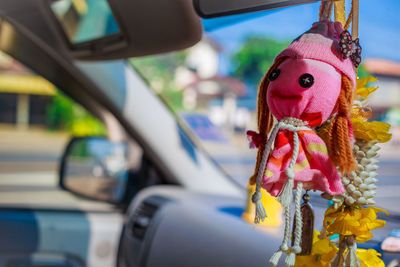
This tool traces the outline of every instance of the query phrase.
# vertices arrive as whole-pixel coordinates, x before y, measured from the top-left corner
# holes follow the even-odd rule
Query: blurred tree
[[[58,90],[57,89],[57,93],[52,97],[51,103],[47,106],[46,110],[47,122],[49,128],[53,130],[63,130],[69,128],[74,116],[74,109],[73,107],[74,103],[71,99],[67,97]]]
[[[234,68],[233,75],[238,78],[249,84],[254,88],[257,88],[260,81],[265,73],[272,64],[274,59],[282,50],[288,46],[290,42],[280,42],[274,39],[260,36],[250,35],[244,42],[240,50],[233,55],[233,62]]]
[[[160,94],[163,98],[175,111],[183,108],[182,102],[183,92],[175,87],[174,78],[175,80],[175,72],[178,67],[184,65],[187,55],[187,50],[155,56],[151,56],[139,58],[134,58],[130,60],[131,65],[147,80],[153,90]]]
[[[57,90],[57,93],[53,97],[52,101],[46,108],[47,123],[49,128],[52,130],[61,130],[70,132],[74,136],[90,136],[88,135],[102,136],[106,135],[107,131],[103,123],[93,116],[84,108],[62,93],[61,91]]]
[[[357,72],[357,74],[359,78],[363,78],[367,77],[371,75],[372,74],[368,72],[365,67],[364,64],[362,64],[358,67]]]

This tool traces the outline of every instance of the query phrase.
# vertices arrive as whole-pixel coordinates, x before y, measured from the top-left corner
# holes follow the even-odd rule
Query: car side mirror
[[[82,137],[80,138],[73,138],[69,143],[62,158],[60,173],[60,186],[64,189],[80,196],[96,200],[104,201],[116,204],[121,203],[124,198],[128,179],[127,156],[127,145],[123,143],[114,143],[103,137]]]

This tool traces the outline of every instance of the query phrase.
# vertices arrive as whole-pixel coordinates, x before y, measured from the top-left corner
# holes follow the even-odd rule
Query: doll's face
[[[285,117],[293,117],[302,119],[305,121],[312,121],[311,126],[319,125],[329,117],[334,109],[341,89],[341,75],[330,65],[320,61],[308,59],[292,59],[290,58],[285,60],[274,70],[270,74],[268,78],[270,81],[267,91],[267,103],[272,114],[279,120]]]

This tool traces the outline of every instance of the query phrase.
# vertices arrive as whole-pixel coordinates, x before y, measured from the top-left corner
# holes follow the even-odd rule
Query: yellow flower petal
[[[313,244],[311,255],[306,255],[302,256],[296,255],[295,267],[307,267],[311,266],[322,267],[329,267],[331,261],[338,250],[338,249],[328,238],[324,239],[319,239],[320,233],[314,229]]]
[[[385,212],[387,211],[378,208],[372,207],[356,209],[340,209],[336,210],[331,207],[327,209],[325,214],[324,223],[327,227],[327,231],[329,235],[339,234],[343,236],[350,235],[356,235],[356,242],[365,242],[372,238],[371,230],[377,229],[382,227],[387,223],[382,220],[377,220],[376,212]]]
[[[363,249],[357,249],[357,255],[362,265],[362,267],[383,267],[385,266],[384,262],[379,258],[379,256],[382,255],[373,249],[367,249],[369,250]]]
[[[319,238],[320,232],[318,230],[314,229],[313,236],[313,244],[319,241],[320,239]]]
[[[376,140],[382,143],[388,142],[391,139],[392,135],[388,132],[390,129],[390,124],[382,122],[377,121],[367,122],[369,121],[364,121],[359,118],[352,118],[353,128],[353,133],[356,139],[360,139],[362,140],[369,141]]]
[[[296,255],[296,258],[294,267],[307,267],[311,266],[320,267],[327,267],[330,265],[326,264],[325,264],[317,258],[312,255],[302,256],[300,256]]]
[[[375,211],[375,213],[382,212],[383,212],[387,215],[389,215],[389,212],[381,208],[375,207],[371,206],[373,207],[370,207],[368,208]]]
[[[358,79],[356,83],[356,88],[360,88],[364,87],[370,82],[376,82],[378,79],[377,78],[372,76],[367,76],[369,77]]]
[[[360,87],[362,88],[357,88],[356,93],[356,95],[358,95],[366,98],[367,97],[373,92],[377,90],[379,88],[377,87]]]
[[[369,240],[373,237],[372,233],[368,231],[366,232],[361,233],[356,236],[356,242],[361,243],[367,242]]]

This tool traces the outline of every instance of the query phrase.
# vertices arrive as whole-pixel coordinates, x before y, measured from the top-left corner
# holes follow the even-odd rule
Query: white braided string
[[[285,220],[284,237],[280,247],[279,248],[271,257],[269,261],[271,266],[276,267],[281,257],[284,252],[286,253],[289,249],[288,242],[289,244],[290,232],[290,206],[286,206],[288,207],[284,207],[285,215]]]
[[[290,205],[293,197],[292,192],[294,184],[294,177],[295,175],[293,170],[297,160],[299,151],[299,140],[297,131],[293,131],[293,146],[294,144],[293,152],[289,166],[285,169],[286,177],[287,175],[287,180],[279,197],[279,200],[281,204],[285,207]]]
[[[295,255],[301,252],[301,248],[300,246],[302,235],[302,230],[303,224],[301,212],[301,196],[303,188],[303,183],[298,181],[297,185],[295,199],[295,214],[296,226],[294,234],[294,244],[292,248],[291,247],[291,252],[289,256],[285,259],[285,264],[287,267],[291,267],[295,265]]]
[[[302,220],[301,207],[301,197],[303,188],[303,184],[302,182],[298,182],[296,190],[295,203],[295,217],[296,221],[295,238],[293,249],[293,251],[297,254],[301,252],[300,244],[301,240],[302,230],[303,224]]]
[[[266,216],[265,210],[262,204],[261,200],[262,196],[261,191],[261,184],[268,157],[273,143],[280,128],[282,124],[279,121],[279,123],[275,125],[272,131],[265,147],[265,148],[257,175],[255,192],[252,197],[252,202],[256,205],[256,209],[254,222],[257,223],[264,220]]]
[[[290,232],[290,206],[286,207],[285,208],[285,222],[284,237],[281,245],[280,248],[283,252],[287,252],[289,249],[288,242],[289,244]]]
[[[304,125],[306,124],[301,120],[296,118],[284,118],[275,125],[267,141],[259,168],[257,172],[256,185],[255,192],[252,197],[252,202],[256,204],[261,202],[261,184],[264,173],[269,155],[277,134],[281,130],[288,130],[294,132],[294,149],[291,161],[288,168],[285,171],[288,176],[288,180],[293,180],[294,176],[293,169],[297,160],[299,148],[299,141],[297,131],[306,130],[310,130],[310,128]],[[255,222],[258,223],[261,219],[261,221],[266,217],[257,213],[258,209],[256,206],[256,213]]]
[[[269,156],[272,145],[275,140],[276,136],[278,132],[282,126],[282,124],[280,121],[279,123],[275,125],[267,142],[263,155],[259,170],[258,171],[257,176],[256,191],[260,191],[259,190],[261,186],[261,183],[266,165],[268,157]]]
[[[290,236],[290,204],[292,200],[292,191],[294,184],[294,172],[293,170],[297,160],[299,151],[299,144],[298,131],[306,130],[310,130],[302,120],[295,118],[284,118],[275,125],[271,133],[267,142],[257,174],[256,185],[255,192],[252,197],[252,201],[256,204],[256,210],[255,223],[262,221],[266,216],[265,210],[261,202],[261,184],[269,155],[277,134],[281,130],[287,130],[293,132],[293,153],[289,165],[285,170],[287,180],[279,198],[279,199],[285,210],[285,227],[283,240],[279,249],[270,259],[270,264],[276,267],[283,252],[287,252],[289,248],[288,244]],[[300,242],[301,238],[302,226],[300,207],[300,199],[303,186],[303,183],[298,183],[298,189],[296,193],[296,199],[299,203],[296,207],[297,224],[295,236],[295,253],[299,253]],[[294,262],[293,255],[290,259],[288,258],[286,262],[293,266]]]

